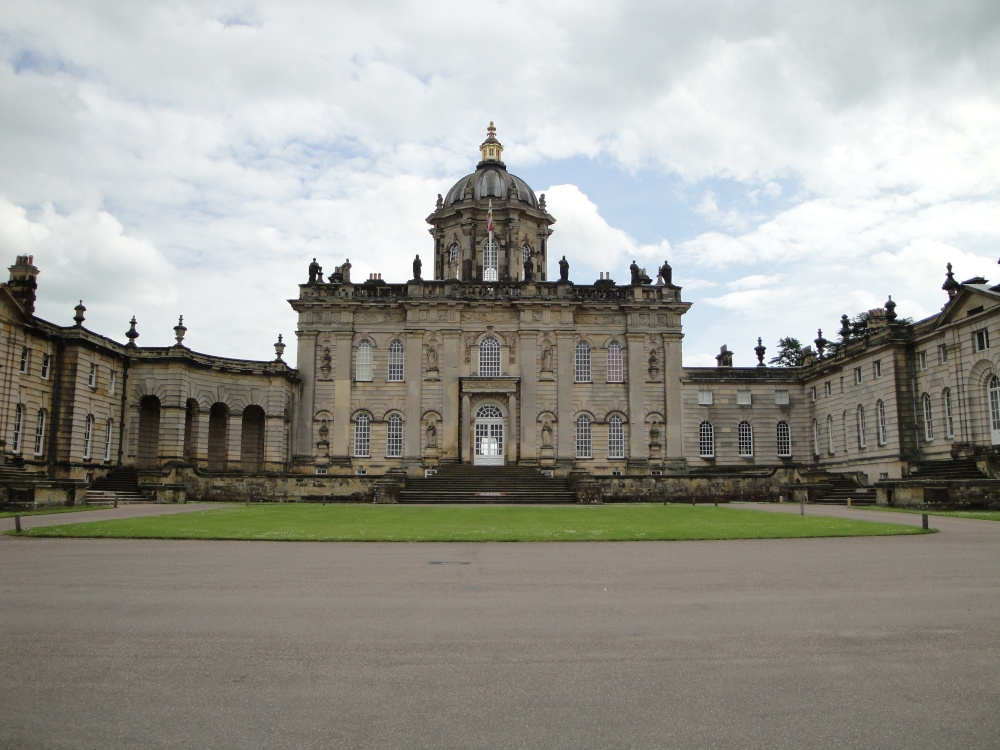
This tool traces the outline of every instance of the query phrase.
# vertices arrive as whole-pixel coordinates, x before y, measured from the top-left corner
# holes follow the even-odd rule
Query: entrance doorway
[[[487,404],[480,407],[476,413],[474,431],[474,465],[504,465],[504,417],[500,408],[492,404]]]

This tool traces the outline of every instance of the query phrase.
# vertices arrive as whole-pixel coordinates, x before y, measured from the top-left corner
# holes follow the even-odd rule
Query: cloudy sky
[[[453,182],[474,168],[488,121],[495,120],[508,168],[544,194],[556,221],[552,257],[567,255],[575,282],[591,284],[603,270],[625,283],[632,258],[651,270],[668,258],[692,308],[685,320],[685,365],[709,365],[723,343],[736,352],[736,365],[752,365],[757,335],[772,349],[782,335],[811,341],[819,327],[832,339],[841,313],[855,314],[894,298],[899,314],[921,319],[942,307],[945,262],[953,262],[959,281],[979,274],[1000,283],[1000,6],[995,0],[819,2],[569,2],[404,2],[359,0],[258,2],[0,0],[0,262],[31,253],[41,270],[38,315],[61,325],[71,324],[74,304],[84,299],[88,327],[122,341],[131,315],[138,317],[141,345],[169,345],[179,313],[190,329],[185,343],[198,351],[255,359],[270,358],[279,332],[294,346],[295,318],[285,300],[296,295],[313,255],[329,270],[350,256],[355,279],[378,271],[389,281],[405,281],[414,255],[432,250],[425,218]]]

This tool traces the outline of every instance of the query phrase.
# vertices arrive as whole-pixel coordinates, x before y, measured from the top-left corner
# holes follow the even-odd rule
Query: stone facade
[[[507,171],[492,124],[475,170],[439,197],[428,220],[432,242],[426,265],[418,256],[408,282],[352,278],[349,260],[326,275],[315,261],[291,305],[298,315],[296,368],[284,363],[279,340],[274,361],[235,360],[193,352],[183,345],[184,322],[179,321],[175,347],[138,347],[134,324],[126,345],[87,330],[82,303],[71,327],[58,327],[33,315],[39,270],[30,257],[19,257],[0,291],[0,424],[4,465],[1,487],[32,486],[37,499],[70,498],[116,466],[139,468],[142,486],[160,498],[392,500],[404,479],[450,463],[535,466],[574,479],[584,500],[801,497],[836,473],[876,486],[883,502],[923,503],[941,488],[920,479],[928,464],[955,459],[978,464],[981,479],[945,491],[982,504],[994,503],[992,459],[1000,442],[1000,289],[979,278],[958,284],[948,269],[943,312],[911,325],[896,322],[892,303],[868,313],[864,326],[846,326],[835,347],[820,337],[800,367],[766,367],[761,346],[758,367],[732,367],[732,355],[724,346],[716,368],[682,368],[682,319],[689,309],[666,262],[653,278],[633,264],[628,284],[602,278],[582,285],[571,280],[568,260],[547,257],[555,219],[527,184]]]

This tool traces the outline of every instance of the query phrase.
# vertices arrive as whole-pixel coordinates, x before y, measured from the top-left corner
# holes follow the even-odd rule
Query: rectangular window
[[[779,389],[775,391],[775,405],[789,405],[790,401],[789,390]]]
[[[403,453],[403,423],[401,418],[397,415],[392,415],[388,421],[386,452],[386,457],[402,457]]]
[[[862,368],[857,366],[854,370],[854,384],[858,384],[862,383]]]
[[[577,420],[576,427],[576,458],[592,458],[592,443],[591,424],[588,418],[582,417]]]
[[[738,390],[736,394],[736,401],[737,405],[745,406],[749,406],[752,402],[752,398],[750,390]]]
[[[580,383],[587,383],[591,382],[591,353],[590,348],[584,341],[577,344],[575,352],[575,382]]]
[[[97,373],[98,365],[95,363],[90,363],[89,367],[88,382],[88,386],[91,388],[96,388],[97,382]]]
[[[51,364],[51,355],[47,353],[42,353],[41,371],[41,375],[42,379],[48,379],[50,374]]]
[[[612,383],[620,383],[624,382],[624,377],[623,356],[622,347],[616,342],[612,342],[607,351],[607,382]]]
[[[388,382],[402,382],[404,379],[404,352],[402,344],[397,339],[389,345],[388,376]]]
[[[111,457],[113,426],[114,425],[113,420],[108,420],[106,425],[104,447],[104,461],[106,462],[110,461]]]
[[[698,405],[713,405],[713,394],[712,390],[700,389],[698,392]]]
[[[875,360],[873,363],[873,377],[877,379],[882,376],[882,369],[880,360]]]
[[[29,371],[30,355],[30,348],[26,347],[22,347],[20,362],[20,366],[19,371],[22,373],[26,373]]]
[[[817,390],[815,386],[813,386],[810,390],[810,396],[811,400],[815,402],[817,399]]]
[[[109,394],[114,396],[116,388],[116,371],[112,368],[109,373]]]
[[[987,329],[984,329],[974,332],[974,346],[976,352],[987,350],[989,347],[989,338]]]
[[[832,395],[832,386],[831,381],[826,381],[824,384],[824,391],[826,396]]]
[[[948,348],[946,344],[940,344],[938,347],[939,357],[940,364],[944,364],[948,362]]]
[[[620,459],[625,457],[624,448],[624,435],[623,420],[616,416],[609,419],[609,440],[608,457],[614,459]]]
[[[368,382],[372,380],[372,347],[369,341],[363,341],[358,344],[356,352],[356,380],[360,382]]]
[[[926,351],[922,351],[918,353],[918,366],[920,370],[926,370],[928,365],[927,364],[927,360]]]
[[[354,456],[359,457],[370,457],[370,421],[367,416],[362,415],[358,417],[355,426]]]
[[[45,427],[46,425],[46,413],[43,409],[38,412],[35,438],[34,449],[34,455],[41,456],[43,452]]]

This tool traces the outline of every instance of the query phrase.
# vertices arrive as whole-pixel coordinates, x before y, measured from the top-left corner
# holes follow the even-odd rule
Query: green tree
[[[803,359],[803,348],[801,343],[795,338],[790,336],[779,339],[778,344],[778,354],[769,360],[769,364],[785,367],[797,367],[802,365]]]

